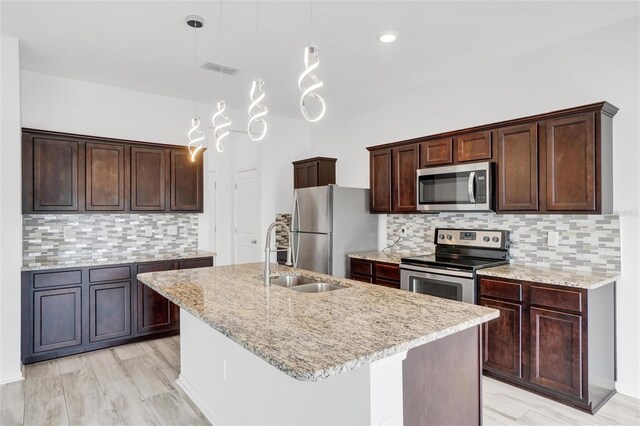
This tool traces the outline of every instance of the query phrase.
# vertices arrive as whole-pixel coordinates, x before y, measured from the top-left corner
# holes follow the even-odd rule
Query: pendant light
[[[221,99],[216,106],[217,110],[213,115],[211,119],[213,126],[213,133],[216,144],[216,150],[220,153],[224,152],[224,147],[222,141],[225,137],[229,135],[229,130],[225,129],[232,124],[231,120],[225,115],[226,103],[222,96],[222,87],[221,83],[222,75],[222,71],[221,69],[218,79],[218,93]],[[219,33],[219,50],[221,55],[222,49],[222,0],[220,0]]]
[[[205,139],[205,135],[200,129],[200,119],[197,115],[197,104],[194,94],[194,115],[191,119],[191,127],[188,133],[188,149],[192,163],[197,158],[197,154],[203,149],[202,141]],[[189,15],[186,19],[186,24],[194,29],[194,71],[193,80],[195,83],[196,71],[197,68],[196,63],[197,41],[197,29],[202,28],[205,20],[201,17],[196,15]]]
[[[326,111],[326,105],[324,99],[318,94],[314,92],[325,84],[315,75],[314,70],[319,67],[318,47],[310,43],[304,50],[303,59],[305,69],[300,75],[298,81],[298,86],[302,93],[300,97],[299,103],[302,114],[307,121],[312,122],[317,122],[323,117]],[[313,100],[319,104],[320,110],[315,116],[309,113],[306,108],[308,100]],[[312,37],[313,9],[313,4],[311,0],[310,5],[310,32]],[[311,84],[307,86],[305,84],[305,79],[310,81]]]
[[[265,96],[264,88],[264,80],[259,77],[259,71],[258,64],[256,64],[256,78],[252,82],[251,88],[249,93],[250,103],[248,110],[249,120],[247,126],[247,133],[251,140],[256,141],[260,141],[266,136],[267,130],[267,123],[262,117],[266,116],[268,112],[268,108],[261,103]],[[259,47],[259,5],[257,0],[256,3],[256,47]],[[254,133],[255,128],[259,126],[259,130]]]

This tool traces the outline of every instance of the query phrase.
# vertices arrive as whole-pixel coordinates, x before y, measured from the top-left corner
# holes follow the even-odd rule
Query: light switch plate
[[[557,247],[559,243],[559,233],[556,231],[549,231],[548,234],[548,246]]]
[[[171,236],[173,236],[177,235],[177,226],[175,225],[169,225],[167,229],[167,234]]]

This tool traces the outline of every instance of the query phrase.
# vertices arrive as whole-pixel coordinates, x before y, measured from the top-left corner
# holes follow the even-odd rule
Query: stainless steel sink
[[[312,283],[296,286],[290,289],[300,292],[307,293],[318,293],[341,289],[346,288],[332,283],[331,283],[315,282],[317,283]]]
[[[309,278],[294,274],[282,274],[277,277],[272,277],[270,282],[273,284],[285,287],[290,287],[290,288],[298,286],[317,282],[317,280]]]

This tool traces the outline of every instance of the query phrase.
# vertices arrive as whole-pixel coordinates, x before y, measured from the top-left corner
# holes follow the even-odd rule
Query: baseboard
[[[4,385],[7,384],[24,380],[24,375],[23,377],[22,370],[15,375],[8,378],[4,378],[0,381],[0,385]]]
[[[176,381],[176,383],[194,403],[208,420],[214,425],[222,425],[226,424],[223,420],[206,401],[185,378],[181,373]]]
[[[631,386],[621,385],[618,381],[615,386],[617,392],[633,398],[640,399],[640,389]]]

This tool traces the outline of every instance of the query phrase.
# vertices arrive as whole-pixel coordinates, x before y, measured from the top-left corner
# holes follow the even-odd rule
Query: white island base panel
[[[180,337],[181,373],[177,382],[213,425],[254,424],[368,424],[372,425],[403,424],[403,376],[402,367],[407,351],[392,356],[320,381],[300,381],[292,378],[223,335],[181,308],[180,317],[181,333]]]

